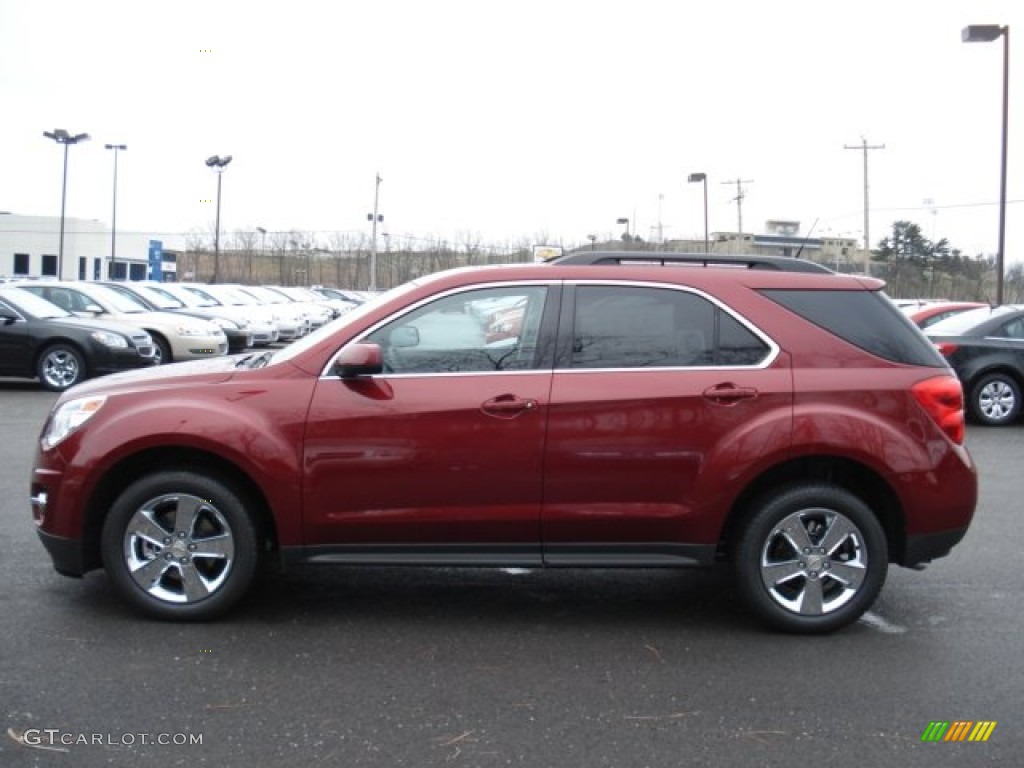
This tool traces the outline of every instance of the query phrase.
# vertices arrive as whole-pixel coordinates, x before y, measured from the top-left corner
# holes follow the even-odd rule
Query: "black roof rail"
[[[680,265],[776,270],[780,271],[833,274],[833,270],[816,262],[789,257],[775,256],[693,253],[648,252],[640,251],[591,251],[583,250],[554,258],[546,263],[560,265]]]

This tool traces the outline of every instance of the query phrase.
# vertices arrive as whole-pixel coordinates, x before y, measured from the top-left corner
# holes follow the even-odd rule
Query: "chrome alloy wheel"
[[[809,508],[792,513],[773,527],[761,550],[760,571],[762,583],[773,601],[783,608],[803,616],[822,616],[836,611],[856,596],[867,575],[868,557],[863,534],[849,518],[833,510],[818,508]]]
[[[235,561],[235,538],[226,517],[209,501],[190,494],[165,494],[148,501],[135,511],[124,530],[123,543],[124,562],[133,581],[151,596],[166,603],[188,604],[198,602],[217,592],[227,580]]]
[[[40,367],[40,375],[45,385],[50,389],[60,391],[68,388],[79,381],[82,376],[82,365],[78,356],[71,350],[65,347],[56,347],[44,355]]]
[[[993,378],[978,391],[977,398],[977,407],[986,420],[992,423],[1002,422],[1016,412],[1017,398],[1015,390],[1003,379]]]

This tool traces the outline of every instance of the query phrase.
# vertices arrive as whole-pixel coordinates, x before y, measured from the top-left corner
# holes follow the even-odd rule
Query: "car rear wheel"
[[[809,634],[831,632],[852,623],[872,605],[884,582],[888,563],[886,538],[882,527],[872,512],[859,498],[839,487],[823,484],[790,486],[763,498],[755,507],[737,541],[734,563],[739,590],[747,603],[759,617],[775,628],[788,632]]]
[[[132,484],[116,499],[102,529],[102,548],[105,567],[115,587],[131,604],[152,616],[163,619],[208,620],[223,614],[243,596],[255,576],[259,558],[259,538],[256,526],[246,510],[243,497],[228,484],[196,472],[178,471],[150,474]]]
[[[63,391],[85,379],[87,374],[87,368],[84,358],[77,348],[67,344],[54,344],[49,347],[40,355],[37,365],[37,375],[40,381],[45,388],[52,391]]]
[[[1015,422],[1021,413],[1021,388],[1013,378],[1003,373],[994,373],[981,377],[972,388],[970,404],[971,414],[979,423],[992,426],[1000,426]]]

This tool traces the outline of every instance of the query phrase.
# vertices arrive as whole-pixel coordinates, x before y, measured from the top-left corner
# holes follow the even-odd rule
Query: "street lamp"
[[[699,182],[703,183],[703,202],[704,224],[704,233],[705,253],[709,252],[708,214],[707,181],[707,177],[706,173],[691,173],[688,177],[688,182],[692,183]]]
[[[219,240],[220,220],[221,198],[221,179],[224,168],[232,161],[232,156],[229,155],[222,157],[214,155],[208,158],[205,162],[207,166],[214,170],[217,174],[217,202],[215,232],[215,246],[213,283],[219,282],[220,273],[219,268]]]
[[[996,264],[997,271],[996,300],[997,305],[1001,305],[1003,300],[1006,204],[1007,188],[1007,176],[1009,65],[1009,26],[991,25],[969,25],[962,30],[962,42],[992,42],[1002,36],[1004,40],[1002,108],[1001,175],[1000,187],[998,245]]]
[[[379,187],[382,179],[378,171],[376,175],[376,181],[374,201],[374,209],[372,214],[367,214],[367,219],[372,221],[372,239],[370,268],[369,291],[376,291],[377,265],[377,224],[383,221],[383,216],[378,213],[379,191]]]
[[[629,218],[621,217],[616,220],[617,224],[621,225],[625,225],[626,229],[626,239],[627,243],[630,239]]]
[[[57,275],[58,279],[63,279],[63,249],[64,243],[67,177],[68,157],[68,146],[79,142],[89,140],[89,134],[83,133],[73,135],[63,129],[56,129],[52,132],[43,132],[44,136],[64,145],[63,177],[62,186],[62,202],[61,209]]]
[[[113,202],[111,236],[111,248],[110,263],[108,273],[108,278],[112,280],[115,279],[116,250],[116,227],[117,197],[118,157],[119,151],[127,150],[127,146],[123,144],[105,144],[105,149],[114,151]]]

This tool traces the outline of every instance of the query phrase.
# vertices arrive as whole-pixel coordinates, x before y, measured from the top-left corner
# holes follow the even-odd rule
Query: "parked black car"
[[[145,284],[129,282],[101,281],[101,284],[141,302],[151,310],[174,313],[199,318],[213,323],[221,328],[227,338],[229,354],[242,352],[253,345],[253,336],[244,320],[231,319],[213,309],[189,307],[178,299],[163,292],[155,291]]]
[[[995,426],[1007,425],[1016,422],[1021,415],[1024,386],[1024,306],[1006,305],[992,308],[984,307],[957,314],[927,328],[926,333],[955,370],[963,385],[968,413],[978,423]]]
[[[15,286],[0,286],[0,376],[36,378],[49,390],[62,391],[90,377],[152,365],[155,361],[153,341],[147,332],[129,325],[78,317],[31,293]]]

